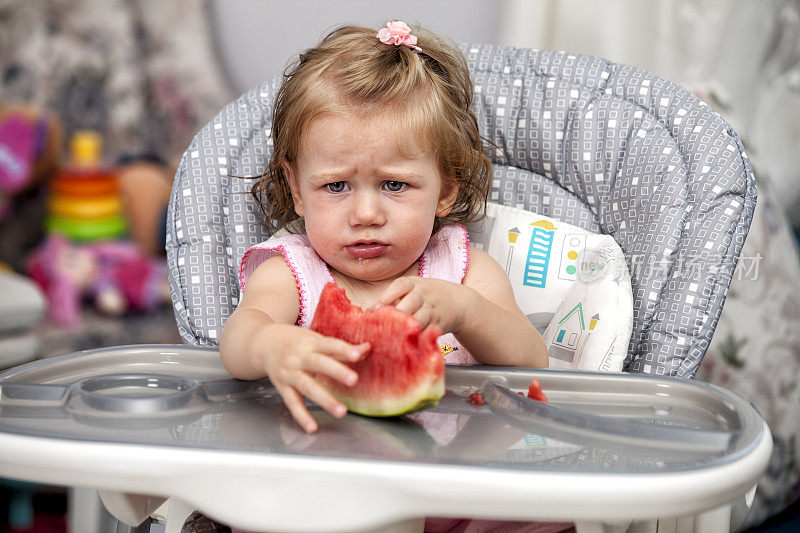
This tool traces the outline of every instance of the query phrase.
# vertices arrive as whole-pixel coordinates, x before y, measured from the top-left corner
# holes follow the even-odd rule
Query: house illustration
[[[550,347],[550,356],[571,363],[575,361],[580,348],[584,344],[587,337],[595,328],[600,319],[597,313],[591,317],[588,323],[585,320],[582,302],[579,302],[559,320],[555,335]]]

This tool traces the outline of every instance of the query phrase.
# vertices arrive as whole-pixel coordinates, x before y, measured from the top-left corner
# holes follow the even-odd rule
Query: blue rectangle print
[[[523,278],[523,285],[540,288],[544,288],[546,284],[547,273],[554,235],[554,232],[543,228],[534,226],[526,261],[525,272]]]

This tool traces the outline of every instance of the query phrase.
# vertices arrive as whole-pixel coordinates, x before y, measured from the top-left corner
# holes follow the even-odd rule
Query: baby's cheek
[[[334,233],[334,232],[325,230],[326,226],[324,224],[321,226],[317,224],[308,224],[307,222],[306,227],[307,235],[312,246],[317,253],[321,257],[326,261],[326,256],[329,256],[335,248],[338,242]]]
[[[396,238],[408,247],[421,247],[420,254],[424,250],[428,243],[433,229],[433,220],[426,218],[409,218],[404,219],[398,226],[402,229],[396,233]]]
[[[312,243],[313,248],[321,258],[325,261],[329,263],[334,260],[335,252],[335,246],[332,239],[322,238],[318,238],[316,243]]]

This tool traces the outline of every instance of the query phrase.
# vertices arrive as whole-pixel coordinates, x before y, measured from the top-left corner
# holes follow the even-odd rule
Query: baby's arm
[[[274,256],[257,267],[250,277],[240,303],[225,325],[220,341],[220,351],[223,364],[232,377],[251,380],[269,377],[297,422],[308,432],[314,432],[317,426],[304,404],[301,396],[305,396],[336,417],[345,416],[346,408],[314,379],[315,374],[324,374],[347,385],[353,385],[358,378],[357,373],[342,363],[358,361],[369,348],[368,344],[354,346],[339,339],[327,337],[295,325],[299,312],[299,296],[294,276],[281,256]]]
[[[548,367],[547,347],[542,337],[525,316],[516,303],[510,281],[501,266],[490,256],[482,250],[471,248],[470,265],[461,286],[473,290],[476,294],[471,298],[467,298],[466,313],[461,328],[454,333],[458,339],[475,358],[486,364],[539,367]]]
[[[400,309],[414,315],[423,327],[433,324],[438,325],[445,332],[452,332],[463,346],[481,363],[496,365],[548,367],[547,349],[542,337],[530,323],[516,304],[510,283],[503,270],[493,258],[481,250],[472,248],[469,267],[461,285],[441,280],[406,277],[395,281],[381,297],[381,304],[394,304]]]

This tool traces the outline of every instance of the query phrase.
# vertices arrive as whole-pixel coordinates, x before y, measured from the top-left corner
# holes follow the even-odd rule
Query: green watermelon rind
[[[415,392],[407,392],[403,397],[396,400],[389,398],[383,398],[378,402],[347,397],[346,393],[340,394],[333,393],[347,407],[350,412],[371,417],[393,417],[408,414],[438,405],[439,400],[445,393],[444,380],[437,380],[435,383],[421,385]]]

